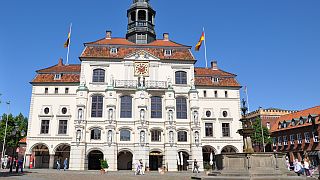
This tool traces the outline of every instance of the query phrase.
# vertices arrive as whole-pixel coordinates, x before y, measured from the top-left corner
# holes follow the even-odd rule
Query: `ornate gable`
[[[127,60],[132,60],[147,61],[158,61],[161,59],[157,57],[144,50],[141,50],[130,54],[123,58]]]

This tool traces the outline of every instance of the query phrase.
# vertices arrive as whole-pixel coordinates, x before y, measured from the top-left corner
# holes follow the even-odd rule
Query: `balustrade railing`
[[[115,87],[118,88],[136,88],[142,86],[137,82],[139,81],[133,80],[116,80],[115,83]],[[167,82],[165,81],[145,81],[144,86],[145,88],[150,89],[166,89],[167,87]]]
[[[135,88],[137,87],[137,83],[139,83],[135,80],[116,80],[115,83],[115,87],[118,88]]]

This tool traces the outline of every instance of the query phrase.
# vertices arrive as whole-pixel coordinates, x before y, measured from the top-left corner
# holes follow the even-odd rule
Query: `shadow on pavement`
[[[22,173],[21,172],[17,173],[15,172],[9,173],[11,172],[0,172],[0,177],[16,177],[23,176],[29,174],[34,173],[36,172],[30,172],[26,171]]]

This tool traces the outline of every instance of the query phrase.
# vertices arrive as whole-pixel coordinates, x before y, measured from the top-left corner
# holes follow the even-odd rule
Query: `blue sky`
[[[320,85],[319,77],[320,59],[320,0],[303,1],[299,0],[200,0],[193,1],[170,0],[151,0],[151,4],[157,12],[156,21],[157,36],[161,39],[164,32],[170,32],[170,39],[183,44],[195,46],[201,34],[202,27],[206,28],[208,55],[209,60],[215,59],[223,70],[237,74],[240,84],[248,86],[250,106],[252,110],[260,106],[264,108],[273,107],[299,110],[320,104],[320,97],[319,93]],[[11,112],[15,114],[22,113],[28,116],[30,103],[31,89],[30,82],[35,75],[35,71],[56,64],[60,57],[65,58],[67,50],[62,47],[67,35],[70,22],[73,22],[73,30],[70,57],[70,63],[79,63],[78,57],[83,49],[83,43],[92,41],[105,37],[105,30],[113,30],[113,37],[125,37],[127,21],[126,11],[133,0],[94,0],[90,1],[78,0],[57,0],[53,1],[33,0],[24,1],[18,0],[7,0],[1,2],[0,11],[0,90],[2,102],[11,100]],[[202,51],[194,53],[198,61],[196,66],[205,66],[203,48]],[[6,107],[3,102],[0,106],[0,114],[6,112]]]

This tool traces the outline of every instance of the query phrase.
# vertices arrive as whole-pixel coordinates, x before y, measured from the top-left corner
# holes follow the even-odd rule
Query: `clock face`
[[[149,66],[148,62],[136,62],[135,65],[135,75],[138,76],[148,76],[149,74]]]

